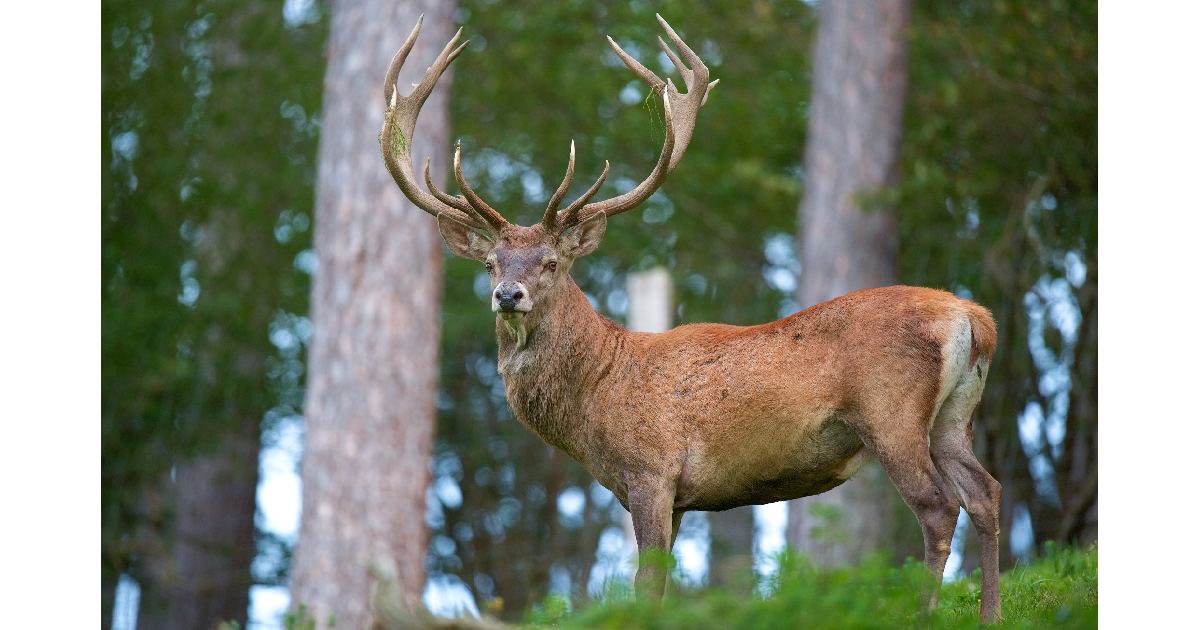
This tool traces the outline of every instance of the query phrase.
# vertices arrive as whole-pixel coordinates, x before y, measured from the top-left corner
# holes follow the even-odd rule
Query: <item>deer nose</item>
[[[508,311],[515,311],[517,304],[526,296],[520,284],[515,282],[507,281],[500,283],[494,291],[494,296],[501,310]]]

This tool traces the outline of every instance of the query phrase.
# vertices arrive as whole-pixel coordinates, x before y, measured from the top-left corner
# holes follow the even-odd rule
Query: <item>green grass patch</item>
[[[922,566],[913,560],[899,568],[877,557],[853,568],[833,570],[818,569],[801,557],[781,556],[779,572],[774,579],[756,584],[748,576],[739,589],[686,589],[672,583],[661,606],[633,599],[627,586],[612,586],[605,596],[574,612],[566,599],[550,597],[534,608],[525,621],[530,627],[679,629],[732,628],[739,630],[790,628],[833,629],[916,628],[978,628],[980,572],[942,586],[939,607],[931,613],[925,611],[923,594],[928,578]],[[1001,585],[1003,620],[996,628],[1095,628],[1098,620],[1098,559],[1096,549],[1080,550],[1049,546],[1037,561],[1019,565],[1003,575]]]

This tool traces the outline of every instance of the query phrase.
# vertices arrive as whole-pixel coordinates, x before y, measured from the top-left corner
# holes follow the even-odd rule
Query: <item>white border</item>
[[[1199,5],[1185,2],[1104,2],[1100,4],[1100,318],[1099,408],[1100,412],[1100,601],[1103,624],[1112,627],[1174,627],[1192,614],[1197,546],[1190,536],[1195,532],[1196,469],[1200,413],[1187,396],[1195,391],[1197,305],[1200,198],[1200,80]]]
[[[99,576],[99,318],[98,295],[100,239],[98,136],[100,2],[65,9],[59,3],[13,3],[0,21],[0,58],[4,62],[5,96],[0,105],[4,191],[0,217],[0,475],[5,517],[0,546],[6,565],[0,589],[9,595],[5,621],[14,627],[85,627],[96,622]],[[1179,620],[1194,596],[1191,576],[1199,555],[1192,539],[1197,453],[1200,413],[1187,396],[1196,386],[1196,287],[1200,285],[1200,157],[1199,38],[1200,6],[1190,3],[1105,1],[1100,14],[1101,365],[1101,608],[1105,625],[1153,627]]]
[[[0,216],[0,482],[3,511],[0,552],[6,568],[0,576],[0,591],[6,594],[4,625],[12,627],[93,627],[99,612],[100,430],[100,312],[99,305],[100,219],[99,116],[100,86],[100,2],[78,3],[68,7],[60,3],[8,3],[0,20],[0,56],[4,86],[0,107],[0,128],[3,189]]]

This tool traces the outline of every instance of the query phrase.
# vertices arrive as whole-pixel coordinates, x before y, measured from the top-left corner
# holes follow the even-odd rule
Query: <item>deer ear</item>
[[[561,254],[574,258],[582,257],[594,251],[598,246],[606,227],[606,214],[602,212],[596,212],[592,216],[580,223],[571,227],[564,231],[559,240],[559,247]]]
[[[444,240],[452,252],[461,257],[482,262],[495,245],[490,237],[478,232],[473,228],[445,214],[439,214],[437,218],[440,232]]]

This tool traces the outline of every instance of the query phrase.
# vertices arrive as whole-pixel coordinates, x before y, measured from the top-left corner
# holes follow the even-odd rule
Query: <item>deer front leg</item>
[[[639,555],[639,565],[635,580],[636,591],[639,597],[647,597],[655,601],[660,600],[664,592],[670,549],[673,539],[675,518],[673,509],[674,490],[666,484],[656,480],[631,486],[628,495],[629,503]]]

